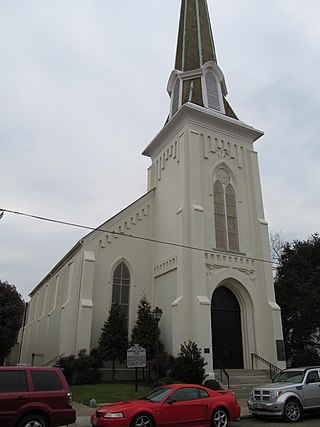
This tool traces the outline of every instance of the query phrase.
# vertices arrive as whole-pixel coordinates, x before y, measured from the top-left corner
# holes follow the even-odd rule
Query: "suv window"
[[[60,390],[62,389],[62,385],[59,377],[57,373],[53,371],[37,370],[32,370],[31,373],[34,389],[36,391]]]
[[[320,382],[319,375],[317,371],[312,371],[310,372],[309,372],[306,380],[307,384],[312,383],[316,383]]]
[[[28,391],[26,372],[22,370],[14,370],[10,371],[2,370],[0,372],[0,393],[6,393],[23,392]]]
[[[273,379],[272,383],[282,382],[298,382],[298,383],[302,382],[304,375],[304,371],[285,371],[285,370],[281,372]]]

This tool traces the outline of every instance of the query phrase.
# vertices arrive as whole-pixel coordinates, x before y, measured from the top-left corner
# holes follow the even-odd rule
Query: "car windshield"
[[[302,382],[304,374],[304,372],[302,371],[282,371],[274,378],[272,382],[274,383],[285,382],[295,382],[299,383]]]
[[[153,402],[160,402],[165,398],[171,393],[172,389],[168,387],[161,387],[153,390],[145,396],[140,399],[145,400],[147,400]]]

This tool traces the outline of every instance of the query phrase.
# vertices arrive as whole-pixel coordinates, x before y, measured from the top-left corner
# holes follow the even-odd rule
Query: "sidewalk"
[[[246,418],[251,417],[251,413],[249,411],[247,404],[247,399],[238,399],[238,403],[240,404],[241,408],[241,413],[240,415],[241,419],[242,419]]]
[[[73,402],[73,407],[76,411],[77,415],[76,423],[70,425],[69,427],[91,427],[90,418],[95,409],[85,405],[77,403],[78,402]]]
[[[73,424],[68,427],[91,427],[90,421],[90,417],[94,411],[96,409],[74,402],[73,406],[77,413],[77,418],[76,423]],[[247,401],[244,399],[239,399],[238,401],[241,406],[241,419],[251,417],[250,413],[247,406]]]

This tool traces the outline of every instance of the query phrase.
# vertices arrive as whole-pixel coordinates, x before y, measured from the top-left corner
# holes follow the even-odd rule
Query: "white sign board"
[[[143,348],[138,345],[133,346],[127,350],[127,367],[130,368],[142,368],[146,367],[146,349]]]

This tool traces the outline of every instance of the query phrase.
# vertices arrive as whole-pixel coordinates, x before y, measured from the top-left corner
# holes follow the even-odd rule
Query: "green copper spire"
[[[201,68],[206,62],[211,61],[217,62],[216,57],[208,9],[206,0],[182,0],[181,7],[179,30],[175,65],[175,69],[182,71],[187,71],[199,68]]]

